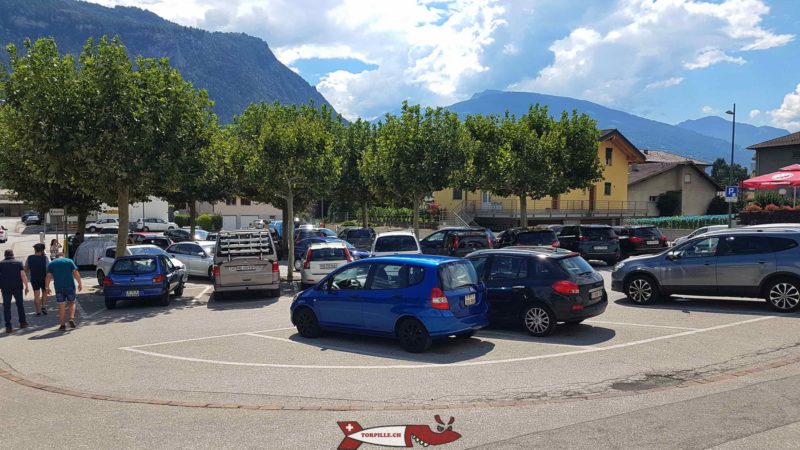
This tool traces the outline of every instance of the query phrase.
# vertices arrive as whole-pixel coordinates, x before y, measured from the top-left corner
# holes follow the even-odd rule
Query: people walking
[[[3,312],[5,324],[5,333],[12,333],[11,308],[12,296],[16,303],[19,323],[21,328],[25,328],[28,326],[23,303],[24,299],[23,290],[26,295],[29,289],[27,277],[22,263],[16,260],[12,249],[7,249],[4,253],[4,260],[0,262],[0,291],[2,292],[3,308]]]
[[[59,311],[60,331],[66,330],[66,315],[69,314],[69,325],[71,329],[77,327],[74,321],[75,315],[75,305],[76,295],[75,282],[77,282],[77,292],[82,291],[82,283],[78,269],[73,260],[64,257],[63,253],[59,253],[55,259],[49,263],[45,280],[45,291],[46,295],[50,295],[50,283],[52,279]]]
[[[59,252],[61,251],[62,247],[58,240],[59,239],[52,239],[50,243],[50,258],[51,260],[56,259]]]
[[[47,311],[46,307],[47,297],[45,294],[44,286],[47,270],[48,258],[45,254],[45,244],[38,243],[33,246],[35,254],[27,257],[24,267],[28,275],[33,292],[35,312],[37,316],[42,314],[46,315]]]

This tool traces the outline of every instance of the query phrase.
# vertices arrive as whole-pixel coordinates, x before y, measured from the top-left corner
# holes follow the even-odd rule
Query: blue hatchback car
[[[407,351],[416,353],[427,351],[433,339],[453,336],[465,338],[473,335],[475,331],[488,325],[488,303],[485,298],[485,289],[470,262],[459,258],[429,255],[415,255],[371,258],[350,263],[327,276],[316,285],[296,295],[291,306],[291,318],[300,335],[307,338],[319,337],[325,330],[331,330],[381,336],[396,337]]]
[[[160,306],[168,306],[170,299],[170,294],[173,293],[178,296],[182,295],[186,278],[185,270],[175,267],[167,255],[158,255],[140,254],[120,257],[115,260],[103,283],[104,288],[105,304],[108,309],[115,309],[117,301],[125,299],[134,299],[157,298]]]

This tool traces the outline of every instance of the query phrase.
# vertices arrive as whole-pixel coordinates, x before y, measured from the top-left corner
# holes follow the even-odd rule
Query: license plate
[[[609,248],[606,246],[596,246],[595,245],[594,250],[606,250]]]
[[[465,300],[464,301],[466,306],[470,306],[475,304],[476,302],[476,295],[474,294],[469,294],[465,296]]]
[[[235,270],[240,272],[245,271],[255,271],[257,267],[253,266],[236,266]]]
[[[603,293],[603,291],[601,290],[591,291],[591,299],[596,299],[601,297]]]
[[[139,295],[139,291],[137,290],[130,290],[126,291],[126,296],[129,297],[138,297]]]
[[[655,245],[659,244],[659,241],[657,240],[649,240],[651,241],[646,241],[646,244],[649,245]]]
[[[321,264],[320,267],[322,269],[333,269],[338,267],[338,264]]]

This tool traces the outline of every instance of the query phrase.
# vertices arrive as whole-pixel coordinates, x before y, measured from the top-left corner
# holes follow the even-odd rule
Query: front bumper
[[[623,292],[624,289],[623,282],[620,278],[620,280],[612,280],[611,286],[611,290],[615,292]]]

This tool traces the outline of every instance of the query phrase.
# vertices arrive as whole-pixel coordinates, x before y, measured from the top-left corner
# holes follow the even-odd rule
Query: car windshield
[[[530,231],[517,234],[517,244],[520,245],[532,246],[539,245],[550,245],[557,240],[555,233],[552,231]]]
[[[160,255],[166,253],[162,249],[155,247],[151,247],[128,247],[132,255]]]
[[[336,261],[343,260],[347,259],[343,246],[338,248],[326,248],[312,249],[311,254],[311,261]]]
[[[616,235],[611,228],[602,228],[586,227],[581,230],[583,234],[591,239],[613,239]]]
[[[451,290],[459,289],[464,287],[477,285],[478,279],[474,266],[469,261],[458,261],[445,264],[439,267],[439,275],[442,289],[446,291]]]
[[[407,251],[414,251],[418,250],[417,244],[415,238],[409,235],[398,235],[394,236],[385,236],[378,239],[375,244],[375,251],[378,252]]]
[[[154,272],[157,266],[155,259],[149,258],[122,259],[115,262],[112,268],[111,272],[121,274],[145,274]]]
[[[564,258],[559,260],[559,264],[571,277],[575,277],[581,275],[594,272],[593,268],[590,266],[588,262],[581,257],[576,255],[576,256]]]
[[[659,237],[663,235],[658,228],[654,227],[644,227],[642,228],[638,228],[634,229],[634,235],[638,237]]]

